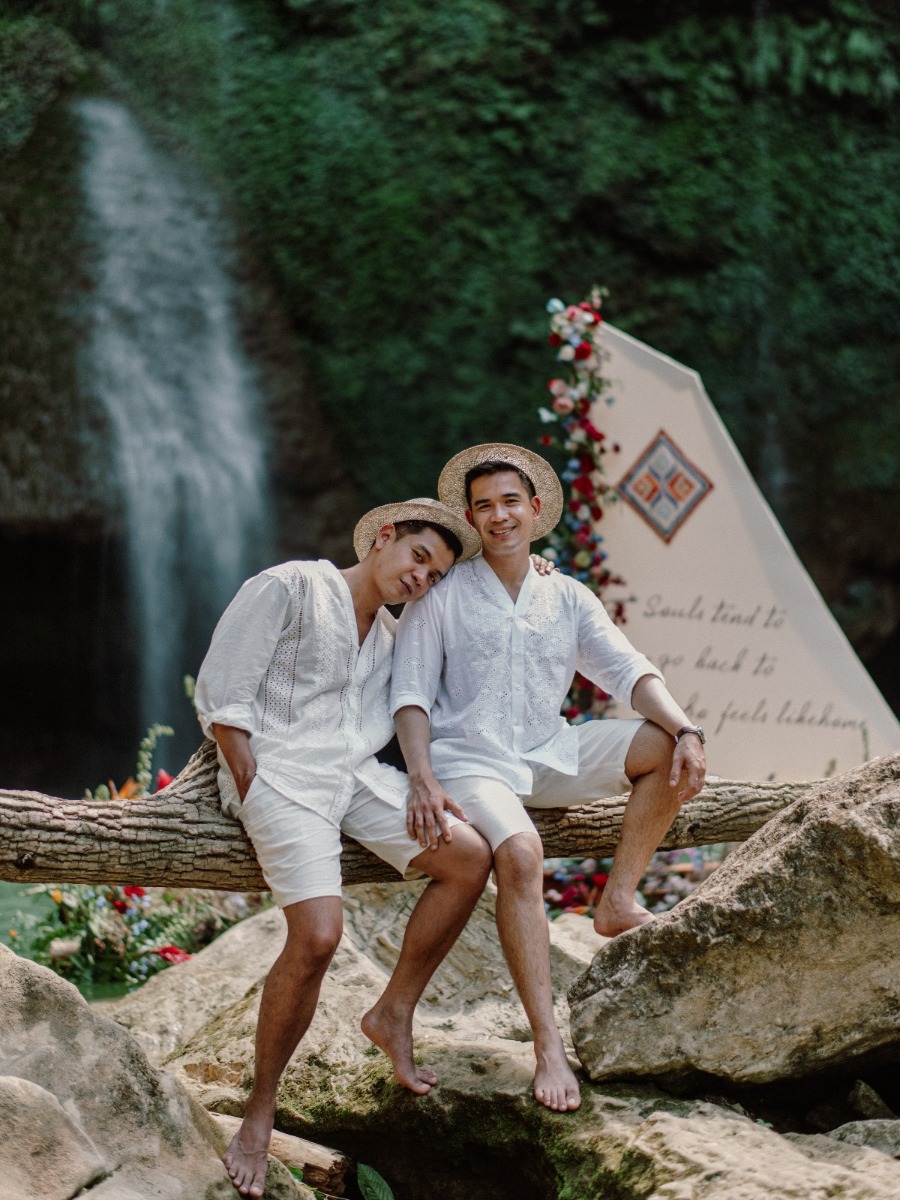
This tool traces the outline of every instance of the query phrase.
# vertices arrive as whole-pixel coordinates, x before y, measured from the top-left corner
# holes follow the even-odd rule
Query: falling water
[[[83,389],[100,401],[110,418],[114,441],[110,466],[121,490],[133,592],[133,618],[140,644],[140,709],[143,722],[193,723],[180,690],[183,674],[195,671],[215,620],[242,580],[266,559],[266,481],[256,385],[238,340],[215,205],[148,138],[125,107],[105,99],[83,99],[75,105],[86,135],[83,180],[96,264],[88,307],[89,335],[80,366]],[[196,743],[196,728],[187,735]]]

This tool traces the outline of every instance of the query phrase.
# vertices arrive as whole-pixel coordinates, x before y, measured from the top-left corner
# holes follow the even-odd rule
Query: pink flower
[[[548,388],[554,396],[558,396],[566,394],[568,391],[568,385],[565,380],[557,378],[548,381]]]
[[[573,411],[574,403],[572,399],[567,395],[556,395],[552,402],[552,407],[554,411],[561,415],[567,415]]]

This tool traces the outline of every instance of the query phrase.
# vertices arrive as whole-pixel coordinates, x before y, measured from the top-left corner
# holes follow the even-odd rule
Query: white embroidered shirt
[[[579,582],[558,572],[544,577],[529,569],[515,604],[488,563],[480,556],[455,567],[443,584],[403,611],[398,628],[391,693],[391,713],[408,704],[423,708],[431,717],[431,765],[438,780],[475,775],[503,780],[521,796],[533,790],[530,763],[541,763],[568,775],[578,774],[577,732],[559,713],[576,670],[618,699],[629,703],[634,684],[644,675],[663,676],[646,658],[634,649],[592,592]]]
[[[399,808],[406,800],[406,778],[372,756],[389,741],[394,731],[389,711],[389,684],[396,620],[382,607],[360,648],[351,591],[336,567],[327,560],[290,562],[268,569],[244,584],[219,621],[197,679],[195,698],[202,728],[209,737],[214,722],[247,730],[260,778],[286,796],[339,824],[357,782],[367,784],[375,794]],[[233,814],[239,804],[235,784],[220,752],[219,784],[223,807]]]

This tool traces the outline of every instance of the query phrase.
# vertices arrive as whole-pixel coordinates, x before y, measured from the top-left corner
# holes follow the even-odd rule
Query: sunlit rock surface
[[[581,1060],[592,1079],[650,1077],[681,1081],[714,1077],[745,1084],[790,1080],[876,1057],[883,1063],[900,1057],[900,972],[896,961],[900,936],[900,788],[881,759],[822,786],[781,813],[733,853],[701,888],[670,912],[606,945],[570,991],[573,1039]]]
[[[514,1194],[518,1200],[577,1200],[607,1196],[619,1199],[821,1200],[893,1200],[900,1191],[900,1165],[878,1149],[818,1136],[787,1139],[754,1119],[732,1101],[674,1097],[650,1084],[584,1084],[582,1110],[567,1116],[542,1111],[530,1097],[534,1062],[526,1024],[501,959],[493,921],[493,892],[489,891],[421,1004],[415,1037],[420,1059],[436,1068],[442,1082],[427,1098],[417,1100],[394,1083],[386,1058],[372,1049],[358,1029],[359,1017],[378,995],[394,962],[415,895],[403,886],[377,885],[348,889],[345,906],[345,935],[324,985],[319,1008],[309,1032],[288,1067],[279,1092],[277,1128],[333,1146],[381,1171],[400,1200],[486,1200]],[[250,969],[233,982],[240,996],[225,1004],[226,990],[214,981],[207,1019],[166,1064],[208,1108],[233,1115],[241,1114],[249,1090],[261,978],[246,988]],[[599,942],[586,919],[570,915],[551,925],[556,990],[583,972]],[[282,941],[278,921],[263,913],[243,925],[246,953],[275,957]],[[189,964],[199,978],[208,955],[215,975],[242,958],[235,929]],[[154,988],[199,995],[185,966],[156,977]],[[152,1012],[139,993],[118,1003],[120,1018],[129,1007],[134,1024]]]
[[[236,1195],[218,1157],[215,1128],[175,1078],[150,1066],[137,1043],[119,1025],[95,1015],[74,987],[50,972],[0,947],[0,1108],[4,1136],[0,1145],[0,1191],[7,1200],[64,1200],[89,1186],[91,1196],[126,1197],[130,1200],[213,1200]]]

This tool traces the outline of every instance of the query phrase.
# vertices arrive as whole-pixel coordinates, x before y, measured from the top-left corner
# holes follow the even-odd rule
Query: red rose
[[[562,344],[562,339],[560,335],[554,332],[549,335],[548,340],[548,344],[552,346],[558,346]]]
[[[598,505],[592,505],[590,509],[592,518],[596,521],[599,521],[603,516],[603,509]]]
[[[159,948],[152,952],[162,958],[167,962],[174,965],[184,962],[191,958],[192,956],[179,947],[170,945]]]
[[[121,899],[115,899],[112,903],[114,908],[120,913],[123,914],[127,911],[128,907],[127,902]]]
[[[164,770],[160,770],[157,775],[155,792],[158,792],[166,787],[173,782],[174,776]]]
[[[549,446],[552,440],[550,436],[546,434],[540,436],[540,443],[545,446]]]
[[[576,477],[572,484],[573,489],[585,496],[592,497],[594,493],[594,485],[587,475],[582,474]]]
[[[581,361],[586,359],[592,354],[592,348],[590,344],[586,342],[582,342],[575,348],[574,357],[576,361]]]
[[[568,507],[573,513],[577,513],[581,506],[581,502],[578,498],[574,498],[568,502]]]
[[[595,465],[593,457],[589,454],[585,453],[579,456],[579,464],[583,472],[589,472],[593,471]]]
[[[141,898],[145,895],[145,889],[139,886],[132,885],[128,885],[123,888],[124,896]]]

